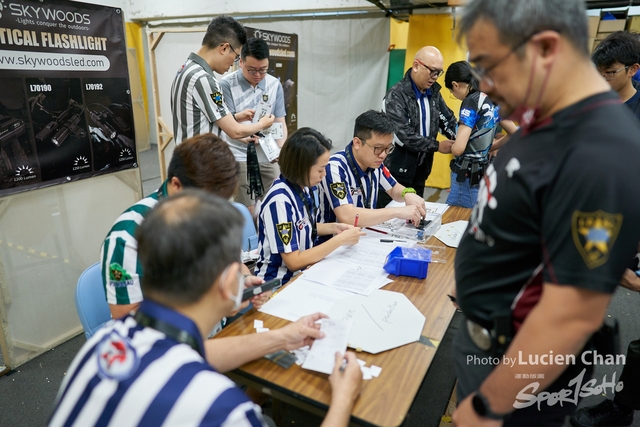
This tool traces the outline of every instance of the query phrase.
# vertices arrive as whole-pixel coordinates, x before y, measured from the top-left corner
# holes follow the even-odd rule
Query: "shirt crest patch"
[[[213,101],[217,106],[221,107],[223,103],[223,99],[222,95],[218,90],[210,95]]]
[[[130,339],[121,335],[114,330],[105,336],[96,347],[94,354],[97,359],[98,369],[99,373],[102,377],[122,381],[129,379],[136,371],[140,363],[140,359],[132,345]]]
[[[292,228],[293,230],[292,222],[286,222],[284,223],[280,223],[276,225],[277,231],[278,231],[278,235],[283,243],[287,246],[289,244],[292,238]]]
[[[115,287],[125,287],[133,284],[133,280],[131,275],[118,263],[113,263],[109,265],[109,284]]]
[[[609,252],[613,245],[619,233],[623,220],[623,214],[612,214],[599,210],[595,212],[587,212],[573,211],[571,227],[574,243],[588,268],[592,269],[602,265],[608,260]]]
[[[346,195],[346,186],[344,182],[338,182],[330,184],[330,188],[333,195],[337,198],[341,200],[345,199]]]
[[[264,102],[268,102],[269,96],[268,94],[264,94],[263,93],[262,98]]]

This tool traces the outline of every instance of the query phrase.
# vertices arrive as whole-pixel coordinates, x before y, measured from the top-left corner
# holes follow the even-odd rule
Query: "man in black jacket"
[[[385,160],[385,164],[397,181],[406,187],[415,189],[418,195],[423,196],[425,182],[431,171],[434,152],[451,153],[451,141],[436,141],[438,130],[450,140],[455,140],[457,121],[455,115],[447,106],[440,93],[441,86],[435,81],[443,74],[443,57],[438,49],[429,45],[418,50],[411,68],[407,71],[403,79],[389,90],[383,101],[383,109],[391,120],[395,123],[397,129],[394,141],[396,148]],[[391,200],[382,193],[378,201],[378,207],[383,207]]]

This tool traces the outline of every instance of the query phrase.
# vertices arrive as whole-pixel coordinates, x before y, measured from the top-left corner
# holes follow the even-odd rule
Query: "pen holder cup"
[[[384,268],[389,274],[393,274],[397,276],[406,276],[415,277],[419,279],[427,278],[428,266],[431,261],[432,252],[428,249],[415,247],[411,248],[403,247],[397,247],[389,253],[385,262]]]

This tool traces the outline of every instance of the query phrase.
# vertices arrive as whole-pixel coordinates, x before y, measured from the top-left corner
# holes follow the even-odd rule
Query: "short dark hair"
[[[196,303],[206,294],[224,270],[234,262],[240,262],[241,240],[243,225],[243,218],[227,200],[201,190],[193,189],[182,191],[167,199],[160,202],[148,215],[137,229],[138,254],[144,273],[141,286],[145,297],[171,306],[176,306]]]
[[[230,43],[235,48],[245,44],[247,40],[246,31],[244,27],[236,20],[230,16],[226,15],[222,15],[216,17],[211,21],[203,38],[202,45],[210,49],[213,49],[224,43]]]
[[[267,44],[264,40],[255,37],[250,39],[242,46],[241,57],[244,62],[247,56],[253,57],[257,60],[269,59],[269,48]]]
[[[282,175],[290,182],[303,186],[309,186],[309,173],[311,168],[316,162],[318,158],[332,148],[332,143],[319,132],[311,128],[303,127],[290,134],[282,148],[278,160]]]
[[[558,32],[569,40],[576,51],[586,58],[589,54],[588,46],[588,27],[585,2],[581,0],[470,0],[463,9],[463,14],[458,25],[460,38],[467,35],[476,22],[486,19],[494,25],[503,44],[514,48],[528,38],[541,31],[550,30]],[[518,49],[517,54],[521,55],[522,50]]]
[[[470,93],[474,91],[479,91],[479,83],[472,73],[470,64],[466,61],[458,61],[451,64],[448,68],[445,75],[445,87],[452,90],[452,82],[462,82],[470,85]]]
[[[607,68],[618,62],[627,67],[640,62],[640,41],[637,33],[632,33],[624,31],[617,31],[608,36],[597,46],[592,55],[592,60],[597,68]]]
[[[355,121],[354,132],[354,137],[357,137],[362,140],[370,139],[373,133],[380,135],[393,135],[395,131],[395,126],[385,113],[372,110],[368,110],[357,117]]]
[[[213,134],[209,133],[199,135],[185,140],[175,148],[168,169],[168,178],[177,177],[184,188],[198,188],[203,189],[228,199],[235,195],[238,188],[239,166],[226,142]]]

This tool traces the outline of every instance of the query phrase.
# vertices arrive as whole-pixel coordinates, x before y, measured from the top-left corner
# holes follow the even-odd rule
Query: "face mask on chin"
[[[515,108],[509,116],[508,120],[516,121],[525,132],[529,130],[539,119],[541,115],[541,101],[551,72],[552,64],[548,68],[541,87],[534,107],[527,106],[527,102],[531,94],[533,85],[534,72],[536,61],[536,57],[534,57],[531,69],[530,77],[524,102]]]
[[[231,298],[234,302],[234,305],[231,311],[235,311],[239,309],[242,303],[242,299],[243,293],[245,286],[244,287],[245,277],[239,272],[236,273],[238,282],[237,293]],[[229,267],[227,267],[221,276],[221,282],[225,281],[227,276]]]

